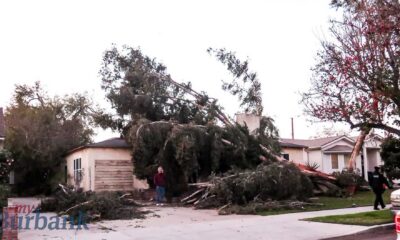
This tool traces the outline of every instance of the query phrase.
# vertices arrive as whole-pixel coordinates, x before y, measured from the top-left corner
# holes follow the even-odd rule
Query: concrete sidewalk
[[[333,210],[288,214],[269,216],[234,215],[226,216],[218,216],[214,210],[195,210],[188,208],[159,207],[161,208],[150,208],[156,213],[150,214],[148,218],[141,220],[129,220],[107,221],[89,225],[89,230],[82,230],[78,231],[72,230],[21,230],[19,234],[20,239],[53,239],[112,240],[112,239],[127,240],[173,240],[177,239],[188,240],[228,239],[233,240],[242,240],[246,239],[253,240],[257,239],[286,240],[305,240],[320,239],[350,234],[368,229],[369,227],[331,224],[301,221],[300,219],[330,215],[345,214],[372,211],[372,207],[363,207]]]

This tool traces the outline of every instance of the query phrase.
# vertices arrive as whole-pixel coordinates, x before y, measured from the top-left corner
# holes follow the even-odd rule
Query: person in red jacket
[[[165,195],[165,177],[163,169],[160,165],[158,168],[158,173],[154,176],[153,180],[156,187],[156,200],[157,206],[163,205],[163,203]]]

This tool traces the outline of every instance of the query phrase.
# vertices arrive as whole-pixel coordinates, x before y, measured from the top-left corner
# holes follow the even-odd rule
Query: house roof
[[[89,144],[73,149],[67,153],[70,154],[77,151],[89,148],[115,148],[119,149],[124,148],[131,148],[131,145],[127,143],[124,139],[120,138],[111,138],[100,142]]]
[[[345,145],[338,145],[334,146],[328,149],[325,149],[324,152],[330,152],[347,153],[351,153],[353,149],[353,148],[350,147]]]
[[[280,141],[280,145],[281,147],[296,148],[307,148],[307,146],[305,145],[296,144],[283,141]]]
[[[120,138],[112,138],[99,142],[95,143],[86,145],[86,147],[93,148],[129,148],[131,147],[124,139]]]
[[[305,146],[311,148],[317,148],[325,145],[333,141],[342,137],[344,136],[335,136],[333,137],[329,137],[313,139],[307,139],[309,140],[303,139],[284,139],[286,138],[281,139],[282,144],[283,143],[299,145]]]
[[[5,136],[5,124],[4,119],[3,108],[0,108],[0,138],[4,138]]]

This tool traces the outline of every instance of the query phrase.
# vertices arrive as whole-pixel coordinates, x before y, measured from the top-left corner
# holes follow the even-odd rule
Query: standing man
[[[158,172],[155,175],[153,180],[156,187],[156,205],[158,206],[162,206],[163,204],[164,199],[165,195],[165,178],[163,169],[160,165],[158,168]]]
[[[376,166],[374,171],[371,176],[370,185],[371,186],[373,191],[375,194],[374,210],[379,210],[378,205],[380,204],[383,210],[385,207],[385,205],[382,196],[385,190],[385,186],[388,187],[390,186],[387,180],[380,171],[380,168]]]

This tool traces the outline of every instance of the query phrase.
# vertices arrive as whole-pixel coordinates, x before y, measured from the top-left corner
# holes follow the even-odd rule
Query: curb
[[[374,233],[378,230],[395,230],[395,223],[388,223],[390,224],[385,224],[374,226],[369,227],[368,229],[346,235],[339,236],[326,238],[320,240],[336,240],[340,239],[344,237],[358,237],[370,234],[370,233]]]
[[[384,224],[376,226],[373,226],[367,229],[354,234],[354,235],[363,234],[367,234],[373,232],[375,232],[377,230],[388,230],[392,229],[395,230],[395,223],[391,223],[387,224]]]

